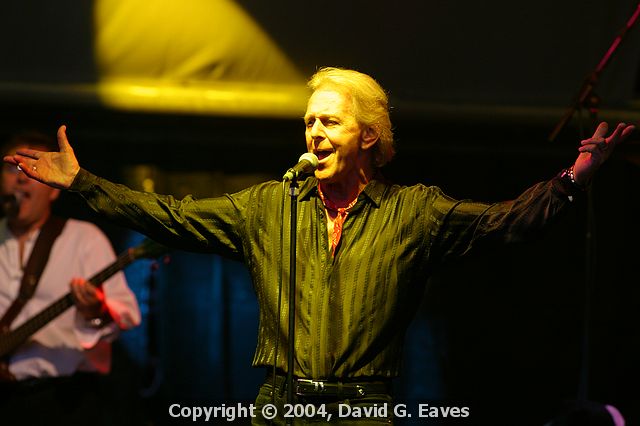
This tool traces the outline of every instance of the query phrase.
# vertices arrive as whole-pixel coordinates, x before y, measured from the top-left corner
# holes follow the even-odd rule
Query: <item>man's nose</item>
[[[310,130],[310,136],[315,139],[324,136],[324,128],[320,120],[315,120]]]

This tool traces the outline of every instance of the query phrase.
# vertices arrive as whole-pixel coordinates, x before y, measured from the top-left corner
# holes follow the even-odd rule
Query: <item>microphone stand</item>
[[[585,126],[583,117],[581,113],[583,109],[588,110],[592,132],[598,124],[598,110],[601,99],[594,93],[594,89],[598,82],[600,75],[618,48],[630,29],[635,25],[640,15],[640,2],[636,9],[614,40],[594,70],[587,75],[573,103],[558,123],[549,137],[549,141],[553,142],[575,113],[579,112],[579,132],[581,139],[585,138]],[[585,244],[585,302],[583,314],[582,358],[578,390],[578,402],[584,402],[588,400],[589,357],[591,301],[592,292],[595,287],[595,272],[596,250],[594,231],[596,221],[594,208],[592,184],[586,189],[587,209]]]
[[[289,195],[291,197],[290,212],[290,264],[289,268],[290,272],[289,278],[288,325],[288,330],[287,375],[286,379],[287,397],[287,404],[293,404],[293,385],[294,357],[295,347],[294,343],[295,319],[295,301],[296,279],[296,245],[297,223],[297,200],[299,192],[299,188],[296,175],[290,180]],[[288,417],[286,425],[291,425],[291,421]]]
[[[630,29],[635,25],[637,20],[640,15],[640,2],[636,9],[625,25],[620,31],[594,70],[587,75],[576,97],[574,102],[559,121],[549,137],[549,141],[553,142],[575,113],[582,108],[592,106],[600,101],[592,91],[598,82],[600,75],[620,45]]]

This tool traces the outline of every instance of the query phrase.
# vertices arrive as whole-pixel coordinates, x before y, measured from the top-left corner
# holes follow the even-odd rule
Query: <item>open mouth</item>
[[[334,150],[332,149],[327,149],[325,150],[317,150],[315,153],[319,160],[320,161],[322,161],[334,153]]]

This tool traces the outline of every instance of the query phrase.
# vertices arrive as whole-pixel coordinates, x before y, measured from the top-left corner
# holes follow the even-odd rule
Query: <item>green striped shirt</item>
[[[309,178],[301,184],[297,207],[295,354],[295,376],[317,379],[352,378],[360,376],[395,377],[398,373],[404,334],[419,305],[428,276],[447,260],[461,256],[476,246],[525,240],[534,235],[567,205],[571,189],[564,180],[557,178],[535,185],[514,200],[492,204],[453,200],[433,185],[397,186],[375,179],[367,185],[345,221],[341,240],[336,255],[332,257],[327,232],[326,212],[317,192],[317,179]],[[283,371],[287,369],[289,230],[290,199],[282,183],[273,181],[256,185],[234,194],[197,200],[189,196],[179,200],[169,196],[134,191],[81,170],[70,189],[84,197],[92,208],[120,224],[138,231],[161,243],[183,250],[217,253],[244,262],[250,271],[260,310],[258,340],[253,366],[276,366]],[[284,284],[278,329],[278,290],[280,280]],[[279,354],[275,362],[275,346],[279,338]]]

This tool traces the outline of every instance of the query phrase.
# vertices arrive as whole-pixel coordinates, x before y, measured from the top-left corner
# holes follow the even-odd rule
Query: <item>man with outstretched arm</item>
[[[322,407],[321,418],[330,414],[342,424],[373,422],[373,418],[338,417],[363,407],[380,407],[392,402],[390,381],[399,374],[403,336],[420,302],[427,278],[446,261],[462,256],[473,249],[527,240],[567,209],[619,143],[630,135],[635,126],[619,123],[611,133],[606,123],[601,123],[591,137],[581,142],[575,162],[551,179],[532,186],[515,199],[491,204],[451,199],[439,187],[422,185],[402,186],[391,184],[382,177],[381,169],[395,154],[387,94],[373,78],[357,71],[337,68],[322,68],[308,82],[311,93],[304,118],[306,150],[320,159],[314,175],[300,182],[297,213],[298,224],[305,238],[298,239],[295,307],[294,402]],[[58,130],[60,152],[51,154],[27,149],[3,160],[20,167],[28,176],[52,186],[77,192],[94,210],[122,225],[135,229],[164,244],[186,250],[216,253],[245,262],[251,274],[260,310],[258,340],[253,366],[266,368],[267,376],[256,401],[257,409],[271,402],[280,408],[275,424],[283,424],[282,410],[287,362],[287,337],[288,291],[279,289],[278,276],[287,283],[288,232],[281,229],[280,215],[289,216],[286,190],[280,182],[270,181],[222,197],[197,200],[189,196],[180,201],[170,196],[138,192],[95,176],[80,167],[67,138],[65,125]],[[376,412],[379,421],[392,422],[392,409]],[[256,425],[266,421],[257,417]]]

